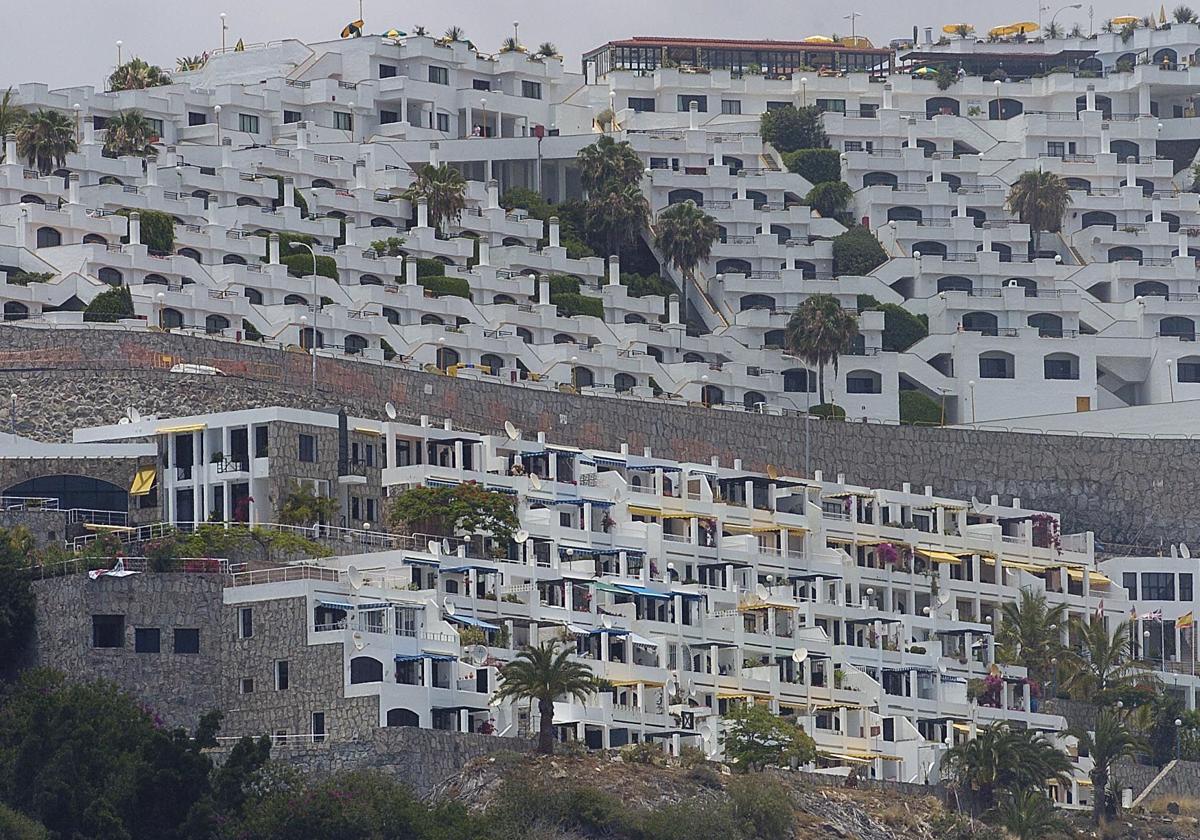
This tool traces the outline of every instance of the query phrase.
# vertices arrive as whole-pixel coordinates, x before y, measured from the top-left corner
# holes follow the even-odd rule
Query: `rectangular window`
[[[1155,573],[1143,573],[1141,578],[1142,592],[1142,600],[1151,601],[1175,601],[1175,575],[1171,573]]]
[[[869,376],[860,377],[852,376],[848,376],[846,382],[846,387],[847,393],[868,394],[877,392],[874,379]]]
[[[878,116],[878,110],[880,106],[877,104],[860,104],[859,116],[865,118],[874,118]]]
[[[302,112],[293,110],[285,110],[283,112],[283,123],[288,124],[299,123],[302,119]]]
[[[1132,601],[1138,600],[1137,572],[1123,572],[1122,583],[1127,592],[1128,599]]]
[[[398,76],[398,66],[386,64],[381,64],[379,68],[379,78],[392,78]]]
[[[93,615],[93,648],[124,648],[124,615]]]
[[[160,653],[160,630],[157,628],[135,628],[135,653]]]
[[[697,105],[697,110],[702,113],[707,112],[707,96],[703,95],[678,95],[677,110],[684,113],[688,112],[693,102]]]
[[[863,147],[861,140],[844,140],[844,151],[849,152],[858,152],[862,151]]]
[[[988,358],[984,357],[979,359],[980,378],[1011,378],[1009,372],[1007,359],[1003,358]]]
[[[381,110],[379,113],[379,118],[380,124],[392,124],[400,121],[398,112],[389,110]]]
[[[436,84],[445,85],[449,85],[449,73],[448,68],[436,66],[430,66],[428,69],[428,82]]]
[[[300,462],[313,463],[317,461],[317,440],[314,435],[306,434],[299,434],[299,447],[298,458]]]
[[[1179,361],[1177,365],[1177,377],[1179,382],[1184,383],[1195,383],[1200,382],[1200,363]]]
[[[817,99],[816,104],[819,111],[824,112],[845,113],[846,109],[846,104],[844,99]]]
[[[768,101],[766,104],[766,111],[769,112],[793,106],[792,103],[787,101]]]
[[[436,116],[436,127],[438,131],[446,133],[450,132],[450,121],[449,114],[443,113],[438,113]]]
[[[668,159],[663,157],[650,157],[650,169],[667,169],[671,167]]]
[[[338,130],[349,131],[353,130],[353,118],[351,113],[334,111],[333,115],[334,119],[334,127]]]
[[[1180,573],[1179,578],[1179,596],[1178,600],[1183,601],[1193,601],[1193,577],[1192,573]]]
[[[239,114],[239,130],[243,132],[255,134],[259,133],[259,116],[250,114]]]
[[[1048,358],[1044,360],[1044,378],[1048,380],[1071,380],[1079,378],[1073,373],[1072,366],[1072,362],[1067,359],[1050,359]]]
[[[174,652],[177,654],[198,654],[200,650],[199,630],[194,628],[179,628],[174,630]]]
[[[207,125],[207,116],[205,113],[195,112],[188,112],[188,122],[189,126]]]
[[[375,466],[375,446],[372,444],[364,444],[365,462],[366,466],[371,467]]]
[[[369,522],[375,522],[377,518],[376,513],[376,501],[373,497],[366,500],[366,517]]]
[[[240,679],[240,693],[244,695],[254,693],[254,679],[248,677]]]
[[[278,691],[284,691],[289,689],[289,660],[277,660],[275,663],[275,689]]]
[[[322,743],[325,739],[326,733],[325,712],[313,712],[311,716],[313,743]]]
[[[639,113],[644,112],[655,112],[656,108],[656,102],[654,98],[650,97],[629,97],[627,100],[627,106],[629,109]]]
[[[161,138],[164,131],[164,124],[163,120],[155,118],[148,118],[147,121],[150,125],[153,134]]]
[[[723,100],[721,102],[721,113],[724,115],[740,115],[742,112],[742,104],[740,100]]]
[[[253,637],[253,608],[249,607],[244,607],[239,609],[239,638],[244,639],[248,639]]]
[[[472,82],[472,87],[474,90],[485,91],[491,91],[491,83],[489,80],[481,79],[474,79]]]
[[[542,99],[542,87],[540,82],[522,80],[521,87],[523,98],[538,99]]]
[[[267,425],[256,426],[254,430],[255,458],[263,458],[268,457],[269,434]]]
[[[361,518],[360,501],[359,497],[355,496],[351,496],[351,518],[356,521]]]
[[[1062,142],[1051,141],[1047,143],[1047,152],[1049,156],[1056,157],[1063,157],[1065,153],[1065,143]]]

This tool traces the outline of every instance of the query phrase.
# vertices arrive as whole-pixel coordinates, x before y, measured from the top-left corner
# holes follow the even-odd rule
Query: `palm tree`
[[[13,104],[13,91],[10,86],[0,98],[0,141],[11,134],[15,134],[27,117],[27,112]],[[0,143],[0,162],[4,161],[4,149]]]
[[[1063,217],[1072,200],[1066,182],[1053,173],[1037,170],[1024,172],[1011,187],[1007,202],[1008,210],[1017,215],[1021,223],[1028,224],[1035,233],[1043,231],[1054,232],[1060,231]]]
[[[156,154],[152,142],[155,132],[149,120],[137,109],[122,111],[107,122],[104,152],[113,156],[131,155],[144,157]]]
[[[503,40],[500,50],[501,53],[521,51],[525,49],[514,36],[509,36]]]
[[[1143,742],[1128,729],[1123,722],[1112,710],[1103,709],[1097,714],[1092,732],[1076,730],[1072,733],[1078,739],[1080,753],[1086,752],[1092,759],[1093,767],[1089,774],[1093,785],[1093,821],[1098,826],[1102,825],[1106,810],[1106,794],[1113,765],[1122,758],[1131,756],[1143,748]]]
[[[559,55],[558,47],[551,42],[543,42],[538,48],[535,55],[547,58],[555,57]]]
[[[201,55],[185,56],[176,58],[176,68],[178,72],[187,72],[201,69],[206,64],[208,57],[206,53]]]
[[[142,89],[170,84],[171,80],[168,74],[160,67],[149,64],[141,58],[135,57],[129,61],[117,67],[109,78],[109,90],[116,91]]]
[[[425,37],[429,34],[427,28],[421,25],[417,25],[412,27],[414,37]]]
[[[1089,700],[1099,706],[1114,702],[1118,693],[1129,688],[1152,681],[1153,677],[1142,664],[1135,661],[1131,656],[1130,622],[1120,622],[1110,634],[1103,620],[1086,621],[1076,620],[1073,629],[1079,641],[1079,650],[1065,652],[1066,675],[1064,684],[1074,698]]]
[[[1030,589],[1022,589],[1019,601],[1009,601],[1003,605],[1002,622],[997,631],[996,640],[1000,647],[998,659],[1005,663],[1018,663],[1025,666],[1033,678],[1044,685],[1051,670],[1051,659],[1059,656],[1062,648],[1057,628],[1065,627],[1065,605],[1050,607],[1044,594]]]
[[[46,109],[40,109],[23,120],[17,131],[18,155],[27,161],[29,166],[36,169],[44,175],[50,174],[55,168],[64,166],[67,154],[77,152],[76,128],[71,118],[59,112]]]
[[[849,350],[858,332],[855,317],[845,310],[834,296],[827,294],[816,294],[806,299],[791,316],[785,330],[785,344],[787,352],[803,360],[808,364],[817,368],[818,375],[820,404],[824,404],[824,367],[832,362],[836,374],[840,355]]]
[[[973,27],[967,24],[958,24],[955,28],[955,33],[959,38],[965,39],[969,37],[973,31]]]
[[[950,780],[970,791],[979,812],[992,808],[1001,792],[1015,793],[1026,790],[1043,790],[1049,780],[1069,781],[1072,767],[1070,758],[1042,735],[1028,729],[1014,730],[1001,722],[978,730],[976,737],[949,750],[944,761],[945,770]]]
[[[683,275],[683,298],[685,314],[687,306],[689,282],[693,280],[696,267],[710,257],[713,245],[720,236],[719,227],[715,219],[707,214],[692,201],[672,205],[660,213],[655,224],[654,243],[665,261],[675,266]]]
[[[1039,840],[1061,830],[1066,823],[1046,794],[1040,790],[1028,789],[1015,792],[1000,803],[996,810],[998,821],[1017,840]]]
[[[496,699],[534,700],[538,701],[539,717],[538,752],[549,755],[553,753],[554,734],[553,725],[553,704],[556,699],[567,695],[582,703],[598,689],[598,683],[592,671],[584,664],[570,660],[571,646],[562,646],[555,640],[533,647],[525,647],[514,659],[500,670],[501,685],[495,695]]]
[[[627,141],[616,142],[611,136],[602,136],[596,142],[581,149],[577,156],[577,165],[579,170],[581,185],[589,194],[605,189],[621,189],[627,185],[639,183],[644,170],[641,159]]]
[[[589,200],[586,209],[586,226],[590,236],[603,238],[606,247],[605,255],[619,255],[623,247],[632,243],[647,226],[649,219],[649,206],[639,186],[635,184],[628,184],[622,188],[607,190]]]
[[[1173,11],[1173,18],[1178,23],[1183,24],[1195,22],[1197,19],[1196,13],[1189,7],[1185,5],[1179,5]]]
[[[462,40],[466,32],[460,27],[456,25],[451,25],[445,32],[443,37],[446,41],[455,42]]]
[[[438,231],[442,231],[445,224],[451,221],[457,221],[465,208],[466,183],[461,173],[445,164],[436,167],[430,164],[425,164],[418,170],[416,180],[406,191],[403,196],[411,202],[416,202],[420,197],[427,200],[430,224]]]
[[[1044,35],[1045,39],[1061,39],[1063,36],[1063,29],[1061,25],[1054,21],[1053,21],[1044,28]]]

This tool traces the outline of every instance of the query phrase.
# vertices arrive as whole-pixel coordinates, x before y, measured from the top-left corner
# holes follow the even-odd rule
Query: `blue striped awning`
[[[467,626],[471,626],[486,630],[496,631],[502,629],[498,626],[474,617],[461,615],[451,615],[447,614],[445,617],[449,621],[461,624]]]
[[[615,585],[631,594],[662,600],[670,600],[672,596],[669,594],[648,589],[640,586],[623,584],[617,584]]]
[[[485,573],[498,573],[498,568],[492,565],[488,565],[476,563],[469,563],[467,564],[451,567],[442,567],[441,571],[451,573],[464,573],[473,570]]]
[[[361,604],[356,608],[360,611],[373,611],[387,609],[393,605],[388,602],[370,602],[372,603]]]
[[[396,655],[394,661],[398,663],[418,661],[424,659],[428,659],[441,662],[456,661],[457,657],[450,655],[426,653],[411,655]]]
[[[346,611],[352,611],[354,608],[351,604],[344,602],[324,600],[322,599],[317,601],[317,606],[327,609]]]

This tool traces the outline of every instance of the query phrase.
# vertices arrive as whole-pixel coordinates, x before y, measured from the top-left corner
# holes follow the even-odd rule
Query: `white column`
[[[429,227],[428,203],[426,198],[420,197],[417,201],[417,228],[425,228]]]
[[[1110,129],[1108,123],[1102,123],[1100,134],[1100,151],[1102,154],[1106,154],[1110,153]]]
[[[1157,223],[1162,222],[1161,211],[1161,200],[1159,194],[1154,194],[1152,197],[1152,216],[1151,221]]]
[[[232,168],[232,139],[227,137],[223,139],[221,147],[221,168]]]
[[[1131,158],[1126,161],[1126,186],[1136,186],[1136,162]]]
[[[1184,256],[1188,255],[1189,241],[1189,236],[1186,228],[1181,227],[1179,231],[1179,255]]]
[[[307,150],[308,146],[308,133],[304,123],[300,123],[297,127],[296,134],[296,148],[298,151]]]
[[[434,167],[439,166],[439,143],[435,141],[429,144],[429,164]]]
[[[736,181],[737,185],[737,199],[742,200],[746,200],[746,175],[744,170],[739,170]]]
[[[293,177],[284,177],[283,181],[284,207],[296,207],[295,195],[296,195],[295,181]]]
[[[553,216],[548,219],[549,229],[549,247],[560,247],[560,221],[557,216]]]
[[[689,130],[697,130],[699,122],[698,113],[699,115],[698,104],[694,99],[689,104]]]
[[[17,143],[15,134],[9,134],[4,137],[5,158],[5,162],[9,164],[15,164],[19,163],[17,155]]]
[[[614,255],[609,258],[608,267],[608,285],[613,286],[620,284],[620,259],[618,255]]]
[[[916,123],[915,119],[909,118],[907,121],[907,139],[906,144],[907,148],[916,148],[917,144],[916,129]]]
[[[140,214],[135,211],[130,214],[128,218],[128,232],[129,244],[134,245],[141,245],[140,230]]]
[[[939,154],[934,154],[931,159],[932,173],[932,182],[941,182],[942,166],[942,162]]]
[[[357,160],[354,167],[355,177],[355,189],[364,190],[368,188],[367,170],[364,160]]]
[[[417,285],[417,266],[415,258],[407,258],[404,263],[405,273],[405,281],[406,285]]]
[[[478,264],[481,266],[490,266],[490,244],[485,238],[481,238],[477,240],[479,253]]]
[[[1086,88],[1086,111],[1096,111],[1096,101],[1095,84],[1088,84]]]
[[[542,304],[550,304],[550,283],[548,275],[540,275],[537,280],[539,291],[538,298],[538,302]],[[550,459],[552,465],[555,459]]]
[[[499,185],[497,180],[489,180],[486,185],[487,193],[487,209],[491,210],[499,207]]]
[[[960,191],[956,193],[956,216],[961,217],[967,216],[966,195]]]
[[[889,82],[884,85],[883,92],[883,97],[882,110],[889,110],[893,109],[893,85]]]
[[[269,252],[269,265],[280,265],[280,240],[277,234],[273,233],[268,236]]]
[[[146,157],[146,182],[147,186],[158,186],[158,166],[156,157]]]
[[[78,173],[71,173],[68,178],[68,203],[74,205],[80,204],[79,187],[79,177]]]

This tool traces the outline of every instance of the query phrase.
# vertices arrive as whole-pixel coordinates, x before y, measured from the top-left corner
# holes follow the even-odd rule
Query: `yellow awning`
[[[610,683],[613,687],[635,687],[640,684],[646,687],[650,687],[655,688],[662,687],[666,684],[662,681],[648,680],[617,680]]]
[[[785,526],[778,525],[766,525],[750,526],[734,524],[724,524],[722,529],[739,533],[768,533],[777,532]]]
[[[383,434],[383,432],[377,429],[365,427],[355,427],[353,431],[361,433],[379,436]]]
[[[833,703],[814,706],[817,710],[826,711],[835,710],[841,708],[856,710],[861,710],[869,708],[865,705],[847,702]]]
[[[91,522],[87,522],[83,524],[86,530],[117,533],[133,532],[134,528],[126,526],[107,525]]]
[[[970,727],[968,724],[955,722],[951,725],[955,730],[963,732],[970,732]]]
[[[840,754],[856,759],[867,760],[881,759],[883,760],[898,761],[902,760],[901,757],[892,755],[867,751],[853,750],[847,750]]]
[[[698,518],[699,514],[686,512],[674,511],[662,511],[657,514],[664,519],[689,519]]]
[[[726,691],[718,691],[718,699],[744,699],[767,700],[771,699],[771,695],[766,693],[737,690],[728,690]]]
[[[1025,562],[1005,560],[1003,565],[1008,568],[1013,568],[1028,572],[1037,575],[1043,574],[1047,571],[1047,567]]]
[[[828,543],[829,542],[847,545],[853,545],[854,541],[852,539],[830,535],[826,538]]]
[[[956,555],[942,551],[918,548],[917,553],[936,563],[959,563],[963,559]]]
[[[129,494],[133,496],[143,496],[148,495],[155,483],[157,476],[157,469],[155,466],[141,467],[134,477],[130,489]]]
[[[1091,787],[1094,785],[1090,779],[1081,779],[1076,780],[1077,785],[1084,787]]]
[[[207,423],[197,423],[195,424],[185,425],[170,427],[161,427],[156,429],[156,434],[163,434],[184,433],[201,431],[206,428]]]
[[[631,515],[650,516],[658,517],[663,515],[663,512],[659,509],[652,508],[634,505],[629,505],[628,510]]]
[[[767,601],[756,601],[754,602],[747,602],[739,604],[737,608],[739,612],[762,610],[773,608],[780,609],[799,609],[798,605]]]
[[[1088,573],[1090,585],[1107,586],[1112,585],[1112,580],[1100,572],[1092,571]],[[1067,573],[1070,580],[1082,582],[1084,575],[1083,570],[1068,568]]]

